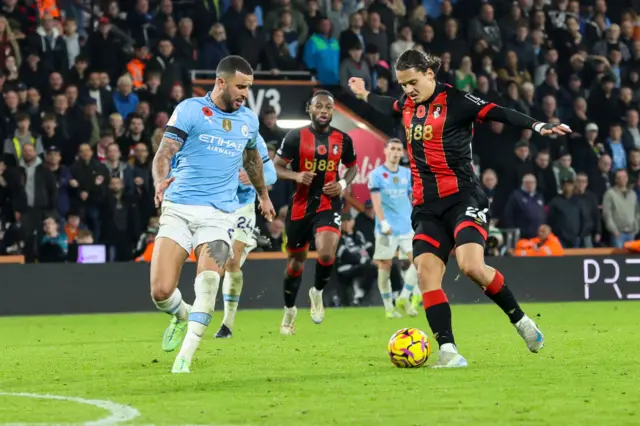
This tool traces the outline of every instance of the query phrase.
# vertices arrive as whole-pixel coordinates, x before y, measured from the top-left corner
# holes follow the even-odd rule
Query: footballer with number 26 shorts
[[[489,204],[472,169],[471,146],[474,121],[497,121],[525,129],[531,129],[546,137],[553,134],[563,135],[571,132],[568,126],[539,122],[528,116],[483,100],[475,96],[439,82],[435,78],[441,63],[440,58],[415,50],[406,50],[398,59],[395,65],[397,78],[405,94],[399,99],[377,95],[366,90],[360,78],[350,78],[349,87],[358,98],[367,102],[378,111],[401,118],[406,134],[413,184],[413,201],[412,224],[415,234],[413,240],[414,263],[418,271],[419,285],[428,322],[439,347],[439,356],[434,368],[467,367],[467,361],[459,353],[453,336],[450,305],[441,285],[447,262],[453,248],[461,272],[479,286],[489,298],[503,310],[531,352],[537,352],[544,346],[544,337],[532,319],[523,312],[500,272],[484,263],[484,250],[489,218]]]

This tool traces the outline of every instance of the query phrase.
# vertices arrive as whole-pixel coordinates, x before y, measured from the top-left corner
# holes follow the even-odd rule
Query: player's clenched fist
[[[154,196],[155,204],[155,208],[159,208],[163,200],[165,190],[169,187],[169,186],[175,179],[175,177],[171,177],[171,178],[163,180],[155,184],[155,198]]]
[[[366,90],[364,80],[361,78],[353,77],[351,78],[350,78],[348,83],[351,90],[355,95],[357,97],[361,99],[369,92]]]
[[[303,185],[310,186],[316,174],[311,172],[305,171],[298,173],[298,174],[296,178],[296,182]]]
[[[272,222],[276,215],[275,210],[271,201],[268,195],[264,197],[259,197],[259,208],[262,214],[266,219],[267,221]]]
[[[323,193],[331,197],[338,197],[342,193],[343,189],[339,182],[335,181],[333,181],[323,186]]]

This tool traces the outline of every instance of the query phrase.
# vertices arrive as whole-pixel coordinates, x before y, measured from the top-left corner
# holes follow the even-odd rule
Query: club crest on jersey
[[[245,137],[247,137],[249,133],[249,129],[247,125],[243,125],[241,129],[242,135]]]
[[[335,144],[333,146],[333,154],[336,155],[338,154],[340,148],[339,145]]]
[[[433,117],[437,119],[441,114],[442,110],[442,105],[438,104],[435,104],[433,108]]]
[[[399,178],[396,176],[393,177],[393,182],[394,184],[398,184],[399,182]]]
[[[222,128],[227,132],[231,131],[232,127],[232,124],[230,120],[228,119],[223,119],[222,124]]]
[[[319,145],[317,151],[319,155],[326,155],[327,153],[327,148],[323,145]]]

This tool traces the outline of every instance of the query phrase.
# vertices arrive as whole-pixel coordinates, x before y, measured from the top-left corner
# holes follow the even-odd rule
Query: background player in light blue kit
[[[156,206],[163,205],[151,265],[151,296],[158,309],[174,316],[163,337],[163,350],[172,351],[184,340],[172,369],[173,373],[188,373],[193,356],[210,322],[221,277],[230,254],[232,236],[239,204],[237,193],[240,166],[242,166],[256,190],[262,213],[270,222],[275,215],[264,180],[263,163],[257,148],[258,118],[251,110],[243,106],[253,81],[253,70],[245,60],[237,56],[228,56],[220,62],[216,71],[216,84],[212,91],[202,97],[185,100],[177,106],[167,124],[166,130],[154,159],[152,170],[156,188],[155,198]],[[182,265],[194,246],[197,260],[197,274],[194,285],[196,298],[191,309],[183,300],[177,285]]]
[[[412,256],[412,241],[414,233],[411,224],[411,172],[409,168],[398,166],[404,150],[402,143],[399,139],[392,138],[385,143],[385,162],[370,173],[368,186],[371,193],[371,198],[376,217],[375,231],[376,235],[374,258],[378,266],[378,285],[384,305],[387,318],[394,318],[402,316],[394,307],[391,284],[389,278],[393,259],[398,250],[400,260],[410,260],[410,266],[404,271],[403,276],[405,283],[401,293],[396,302],[396,306],[411,316],[417,315],[417,311],[410,301],[412,294],[416,289],[418,279]]]
[[[224,301],[224,315],[221,327],[215,335],[216,338],[232,338],[232,331],[236,312],[243,285],[243,275],[241,269],[249,253],[258,246],[254,233],[256,222],[255,206],[256,192],[245,170],[241,169],[239,175],[240,184],[237,191],[240,208],[236,211],[237,216],[233,240],[233,255],[227,262],[222,289]],[[262,136],[258,135],[257,148],[264,165],[264,179],[267,186],[274,184],[277,179],[275,167],[268,154],[268,149]]]

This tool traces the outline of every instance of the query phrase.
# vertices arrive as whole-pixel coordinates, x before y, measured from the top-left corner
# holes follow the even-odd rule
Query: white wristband
[[[347,185],[346,181],[343,179],[339,180],[338,182],[340,185],[342,189],[343,192],[346,189]]]
[[[546,124],[547,123],[541,122],[537,122],[539,123],[534,124],[533,129],[535,132],[539,133]]]

